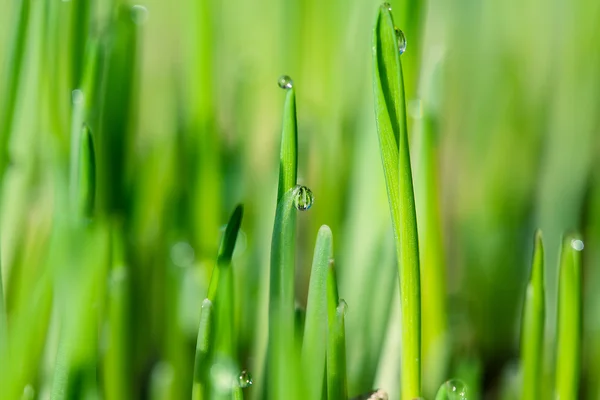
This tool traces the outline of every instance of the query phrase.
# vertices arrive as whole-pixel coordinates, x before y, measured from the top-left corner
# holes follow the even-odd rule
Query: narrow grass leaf
[[[534,251],[530,279],[527,287],[523,311],[521,334],[521,357],[522,379],[522,399],[532,399],[541,398],[541,394],[544,333],[545,313],[544,263],[544,252],[541,232],[538,230],[535,235]]]
[[[277,203],[279,203],[285,193],[296,185],[297,177],[297,131],[296,108],[296,102],[295,89],[292,87],[286,90],[286,97],[284,107],[280,159],[279,177]]]
[[[556,365],[556,383],[555,390],[557,399],[573,399],[578,398],[581,358],[582,309],[581,304],[581,262],[583,246],[583,242],[577,235],[567,235],[563,240],[560,259],[557,338]]]
[[[208,298],[203,301],[201,308],[200,321],[198,331],[196,347],[193,381],[192,398],[194,400],[208,399],[210,394],[210,378],[209,376],[212,356],[212,352],[215,328],[214,323],[215,318],[213,304]]]
[[[374,30],[373,47],[375,108],[378,134],[387,190],[395,236],[398,259],[402,323],[401,388],[403,400],[418,398],[421,394],[421,352],[420,279],[417,225],[406,121],[406,112],[402,71],[395,27],[389,7],[383,5],[379,10]]]
[[[333,256],[332,239],[331,229],[324,224],[319,230],[317,237],[314,253],[310,279],[301,356],[303,371],[308,386],[307,393],[307,399],[320,399],[321,395],[325,371],[327,327],[328,314],[327,309],[327,279],[329,272],[329,263]]]

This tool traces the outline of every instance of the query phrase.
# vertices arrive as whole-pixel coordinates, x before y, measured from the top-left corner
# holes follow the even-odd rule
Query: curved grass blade
[[[581,336],[582,322],[581,291],[581,252],[583,248],[583,242],[575,235],[569,235],[564,238],[561,250],[559,284],[558,312],[556,370],[556,399],[573,399],[578,398],[581,358]]]
[[[301,358],[303,371],[307,384],[307,399],[321,399],[325,369],[326,351],[327,323],[328,318],[327,305],[327,283],[329,272],[329,265],[333,255],[331,229],[324,224],[319,230],[316,242],[310,279],[305,322]]]
[[[328,329],[327,352],[327,396],[328,400],[348,400],[347,385],[346,352],[345,327],[345,314],[348,307],[343,299],[338,301],[337,281],[335,275],[335,270],[331,262],[328,277]]]
[[[446,305],[446,286],[445,282],[446,274],[443,243],[439,186],[439,160],[438,141],[434,116],[430,114],[429,110],[425,109],[421,118],[415,121],[415,125],[418,131],[417,173],[418,177],[415,181],[415,192],[417,213],[422,295],[421,299],[422,323],[423,388],[426,395],[435,393],[440,382],[446,374],[448,355]]]
[[[395,28],[390,9],[383,5],[379,10],[374,30],[373,47],[375,108],[377,127],[392,220],[395,234],[399,273],[402,322],[402,340],[401,373],[402,399],[406,400],[421,397],[421,363],[420,278],[418,239],[415,207],[406,120],[406,112],[402,71]]]
[[[545,299],[544,276],[544,252],[541,232],[538,230],[535,235],[534,252],[530,280],[527,287],[522,319],[521,344],[522,392],[522,399],[532,399],[541,398],[541,380],[543,356],[544,327],[545,319]]]

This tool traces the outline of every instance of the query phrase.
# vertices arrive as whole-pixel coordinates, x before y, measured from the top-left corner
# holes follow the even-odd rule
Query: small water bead
[[[148,14],[149,14],[148,10],[145,6],[141,5],[133,5],[130,10],[131,14],[131,18],[133,22],[137,25],[142,25],[148,18]]]
[[[440,390],[445,396],[439,398],[446,400],[467,400],[467,388],[466,384],[462,381],[457,379],[452,379],[445,382]],[[438,396],[436,399],[440,396],[438,392]]]
[[[584,248],[584,242],[581,240],[577,239],[573,239],[571,242],[571,246],[574,250],[578,251],[582,251]]]
[[[396,27],[395,30],[396,35],[398,44],[398,50],[400,55],[401,55],[406,51],[407,41],[403,31]]]
[[[305,211],[311,208],[314,201],[314,197],[312,192],[307,186],[297,185],[294,190],[295,190],[295,194],[294,203],[296,208],[301,211]]]
[[[385,10],[392,11],[392,8],[390,3],[386,2],[381,5],[381,8]]]
[[[279,77],[278,82],[278,86],[283,89],[286,90],[291,89],[293,86],[293,81],[290,77],[286,75],[283,75]]]
[[[250,374],[247,370],[243,370],[240,374],[238,379],[240,388],[247,388],[251,386],[252,386],[253,382],[252,378]]]
[[[340,299],[339,302],[339,303],[336,309],[336,312],[339,314],[345,315],[347,312],[348,306],[344,299]]]

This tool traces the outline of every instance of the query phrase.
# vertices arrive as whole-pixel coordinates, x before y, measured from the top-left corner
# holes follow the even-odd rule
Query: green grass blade
[[[84,125],[81,129],[79,170],[78,185],[78,199],[80,215],[84,218],[91,218],[93,212],[95,201],[96,175],[96,168],[94,144],[92,133],[88,126]]]
[[[442,229],[440,198],[439,165],[439,146],[434,117],[425,109],[422,116],[415,123],[419,133],[417,137],[419,143],[417,170],[418,177],[415,181],[415,193],[417,209],[422,296],[422,345],[423,367],[423,384],[425,395],[431,395],[437,390],[439,383],[446,374],[449,351],[447,339],[446,296],[446,273]]]
[[[556,368],[556,385],[555,390],[557,399],[578,399],[581,357],[581,331],[582,327],[581,286],[581,252],[584,243],[575,235],[569,235],[564,238],[561,250],[559,280],[558,311]]]
[[[243,207],[241,204],[236,206],[229,220],[224,233],[217,258],[217,265],[213,272],[209,286],[207,298],[213,302],[216,300],[220,280],[220,276],[222,269],[230,267],[232,257],[243,216]]]
[[[544,252],[541,232],[538,230],[535,236],[533,259],[530,280],[527,287],[522,319],[521,344],[522,392],[522,399],[532,399],[541,398],[542,371],[545,313],[544,265]]]
[[[315,247],[309,287],[301,359],[307,386],[307,399],[321,399],[322,388],[325,370],[326,351],[327,323],[327,278],[329,274],[329,263],[333,256],[332,239],[331,229],[324,224],[319,230]]]
[[[215,327],[214,326],[214,313],[213,304],[210,299],[205,299],[202,304],[197,340],[195,356],[194,372],[192,396],[192,400],[208,399],[210,392],[210,379],[209,375],[211,363]]]
[[[295,348],[294,344],[295,320],[294,276],[295,264],[295,239],[296,217],[295,198],[298,193],[298,188],[293,188],[284,194],[277,208],[272,239],[269,302],[269,379],[271,386],[270,399],[292,398],[296,394],[293,386],[295,373]]]
[[[335,275],[335,270],[331,264],[328,276],[328,328],[327,351],[327,396],[328,400],[347,400],[348,396],[347,389],[346,346],[345,331],[345,315],[347,306],[344,300],[338,300],[337,281]]]
[[[285,101],[282,128],[282,137],[280,157],[280,164],[277,203],[279,203],[285,193],[296,185],[297,179],[297,131],[296,108],[296,102],[295,89],[292,87],[286,91],[286,97]]]
[[[299,190],[296,186],[297,172],[297,131],[295,89],[292,87],[287,89],[283,116],[277,205],[271,247],[270,283],[269,300],[269,339],[268,360],[270,376],[269,398],[274,399],[288,398],[295,396],[296,392],[293,386],[296,367],[294,339],[295,300],[294,291],[296,211],[295,200]]]
[[[418,239],[415,206],[407,131],[403,79],[397,38],[393,19],[389,8],[382,6],[379,11],[374,29],[373,48],[375,109],[378,133],[390,208],[394,229],[398,259],[402,321],[401,398],[405,400],[421,397],[421,372],[420,337],[421,333],[420,306],[420,280]]]
[[[15,23],[10,51],[6,59],[8,61],[5,67],[5,75],[2,87],[6,89],[0,94],[2,98],[0,113],[0,182],[2,182],[9,159],[9,148],[10,136],[12,132],[19,90],[27,39],[27,35],[30,18],[31,0],[18,1],[17,17],[14,21]]]

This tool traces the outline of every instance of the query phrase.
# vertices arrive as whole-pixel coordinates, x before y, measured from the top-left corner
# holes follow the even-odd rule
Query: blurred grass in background
[[[10,138],[8,166],[3,177],[1,223],[2,273],[11,355],[0,360],[0,387],[5,398],[19,397],[28,384],[44,399],[51,393],[65,341],[70,365],[80,365],[75,385],[95,394],[94,366],[100,359],[104,395],[110,399],[150,397],[165,378],[167,398],[189,398],[200,309],[216,259],[222,228],[237,203],[244,203],[245,216],[233,259],[237,352],[242,368],[261,374],[266,346],[269,252],[275,205],[283,94],[276,81],[283,72],[294,78],[298,118],[298,183],[312,188],[316,201],[310,212],[298,214],[296,290],[298,303],[305,306],[314,239],[322,223],[332,227],[340,297],[346,300],[348,390],[351,397],[379,386],[398,394],[398,324],[386,322],[397,317],[397,272],[373,110],[370,39],[378,1],[300,0],[143,2],[137,6],[119,1],[0,0],[0,88],[1,144]],[[446,265],[448,329],[438,360],[424,352],[424,395],[430,399],[443,381],[454,375],[470,383],[473,397],[503,393],[518,360],[520,317],[529,272],[535,227],[543,229],[546,258],[546,374],[553,375],[560,237],[568,229],[582,231],[586,249],[583,255],[583,357],[581,398],[600,398],[600,251],[600,119],[600,2],[588,0],[478,2],[473,0],[391,1],[408,43],[403,59],[412,143],[423,129],[434,129],[433,154],[438,164],[442,256],[431,262]],[[93,228],[72,227],[75,210],[69,193],[71,149],[79,146],[80,120],[88,123],[96,143],[97,189]],[[24,25],[22,63],[14,38]],[[415,186],[419,189],[419,160],[414,154]],[[260,383],[247,394],[261,399]],[[98,314],[105,323],[94,326]]]

